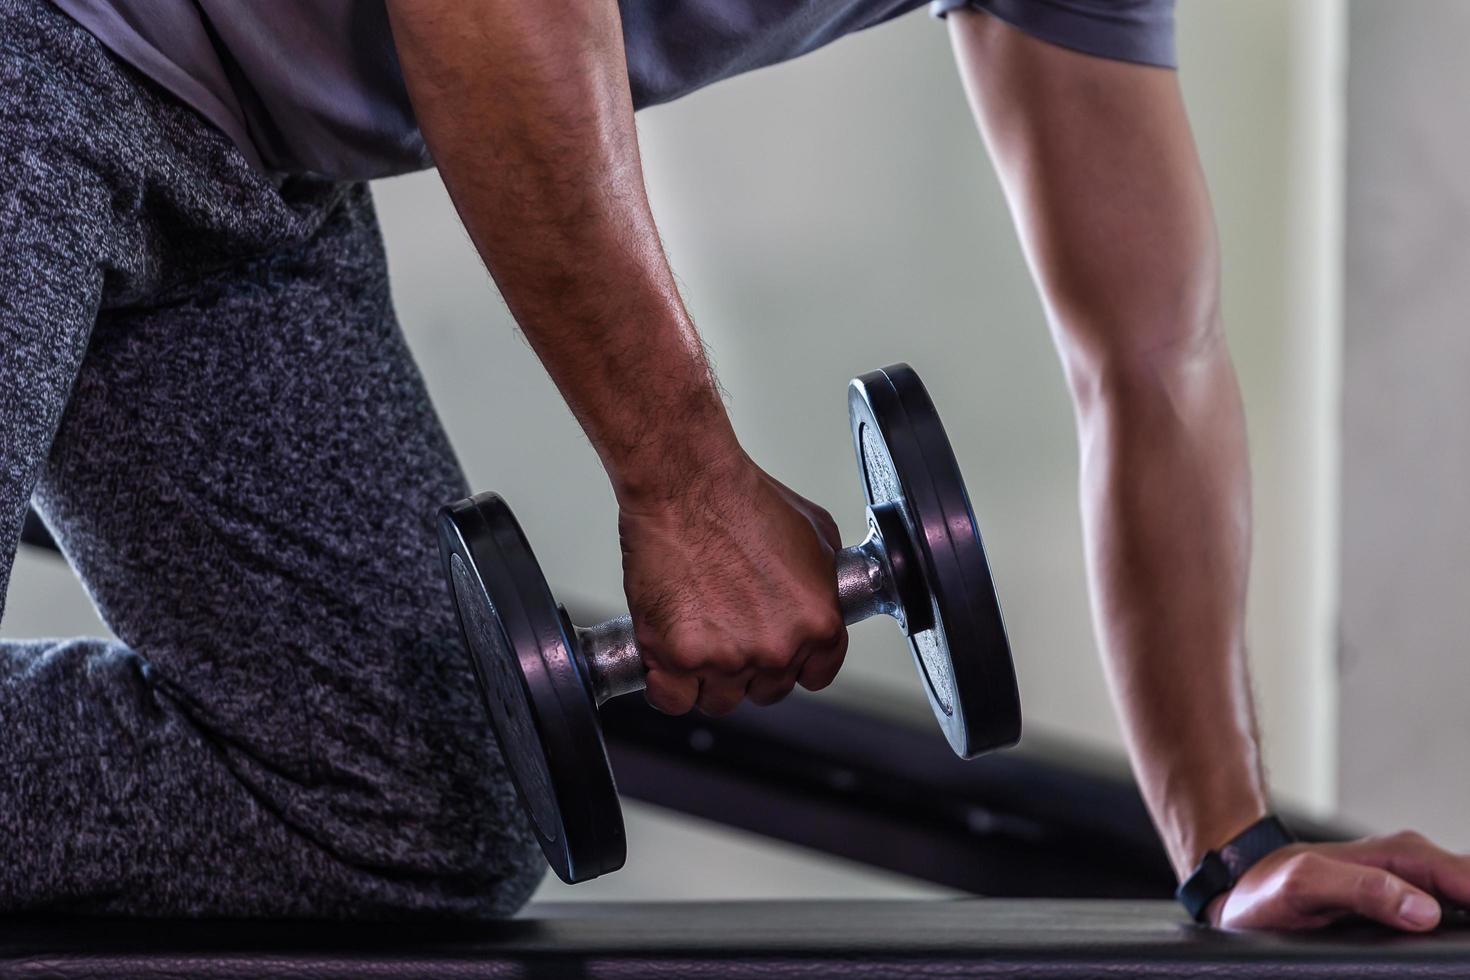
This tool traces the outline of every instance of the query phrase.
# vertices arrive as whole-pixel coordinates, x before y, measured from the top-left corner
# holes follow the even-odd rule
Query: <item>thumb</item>
[[[1440,906],[1432,896],[1385,870],[1363,865],[1328,860],[1313,864],[1314,880],[1297,892],[1298,911],[1308,914],[1325,914],[1330,916],[1335,912],[1351,912],[1394,928],[1415,932],[1433,929],[1440,922]]]

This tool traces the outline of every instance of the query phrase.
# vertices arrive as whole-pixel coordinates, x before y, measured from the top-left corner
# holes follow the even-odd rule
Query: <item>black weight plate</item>
[[[565,621],[523,532],[503,499],[493,493],[483,493],[440,509],[439,536],[446,573],[479,692],[521,800],[549,863],[563,881],[574,884],[619,869],[625,861],[626,845],[620,805],[601,734],[597,711]]]
[[[915,371],[903,363],[859,376],[849,387],[849,415],[868,503],[900,502],[932,601],[933,626],[909,637],[909,643],[934,712],[953,750],[963,758],[1016,744],[1021,733],[1021,713],[1014,667],[999,602],[978,528],[957,463],[933,403]]]

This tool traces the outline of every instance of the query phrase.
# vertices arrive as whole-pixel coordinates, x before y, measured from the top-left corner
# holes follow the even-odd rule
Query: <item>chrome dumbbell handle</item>
[[[898,504],[877,504],[868,509],[869,533],[861,543],[843,549],[835,555],[837,597],[847,626],[881,614],[895,618],[908,636],[932,625],[932,611],[926,599],[920,570],[915,565],[907,524]],[[572,627],[576,655],[581,659],[594,701],[599,705],[611,698],[645,689],[646,669],[629,614],[588,627]]]

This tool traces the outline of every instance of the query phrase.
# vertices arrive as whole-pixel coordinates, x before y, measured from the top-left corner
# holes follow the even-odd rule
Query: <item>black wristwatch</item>
[[[1247,870],[1268,854],[1295,841],[1294,835],[1274,816],[1267,816],[1253,824],[1219,849],[1207,851],[1194,871],[1177,889],[1175,896],[1196,922],[1204,922],[1205,910],[1216,897],[1230,890]]]

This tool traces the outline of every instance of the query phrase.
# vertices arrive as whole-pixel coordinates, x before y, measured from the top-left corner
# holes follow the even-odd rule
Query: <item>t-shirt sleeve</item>
[[[1030,35],[1061,46],[1104,58],[1172,68],[1177,66],[1175,46],[1174,14],[1175,0],[931,0],[930,13],[942,18],[951,11],[966,7],[986,11]]]

